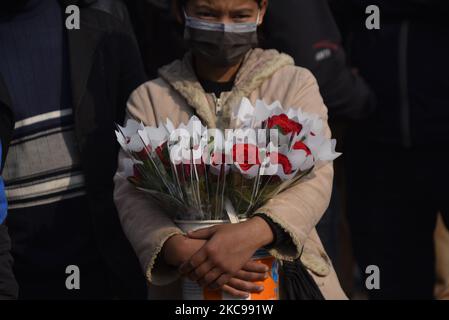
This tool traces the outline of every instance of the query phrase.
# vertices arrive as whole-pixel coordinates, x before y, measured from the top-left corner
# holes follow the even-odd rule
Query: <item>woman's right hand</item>
[[[224,285],[220,288],[210,288],[213,289],[220,289],[229,294],[238,298],[247,298],[249,293],[257,293],[263,291],[263,287],[253,282],[264,281],[268,276],[268,267],[263,264],[249,260],[239,272]],[[198,250],[204,246],[207,241],[208,240],[192,239],[182,235],[175,235],[168,239],[165,243],[162,250],[163,257],[166,263],[174,267],[178,267],[191,258]],[[192,278],[191,280],[198,282],[203,287],[202,279],[196,279]]]

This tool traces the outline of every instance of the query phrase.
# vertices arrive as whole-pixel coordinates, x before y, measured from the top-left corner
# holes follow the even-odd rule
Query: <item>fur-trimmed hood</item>
[[[206,123],[209,128],[222,127],[228,127],[232,110],[237,105],[241,102],[242,98],[248,96],[274,74],[282,68],[289,65],[293,67],[294,63],[292,58],[275,50],[252,49],[245,57],[235,79],[234,87],[230,93],[224,96],[223,107],[223,112],[218,122],[215,114],[211,108],[205,92],[197,78],[193,68],[193,58],[191,52],[187,53],[182,60],[178,60],[164,67],[159,70],[160,77],[166,81],[181,95],[186,99],[190,106],[194,108],[196,112]]]

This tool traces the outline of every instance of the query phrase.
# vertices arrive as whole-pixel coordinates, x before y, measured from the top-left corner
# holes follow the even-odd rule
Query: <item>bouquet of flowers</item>
[[[322,120],[316,115],[292,108],[284,109],[278,101],[269,105],[259,99],[254,107],[248,99],[244,98],[233,114],[233,121],[238,129],[222,131],[217,129],[207,129],[196,116],[191,117],[188,123],[175,127],[169,119],[157,127],[147,127],[133,120],[128,120],[125,127],[117,126],[116,136],[121,146],[131,159],[127,165],[127,179],[140,190],[147,193],[173,212],[175,219],[196,221],[215,220],[229,220],[233,222],[246,218],[265,202],[286,189],[299,182],[316,167],[336,158],[341,154],[335,152],[336,141],[324,136]]]
[[[336,142],[326,137],[322,120],[317,115],[309,114],[298,109],[284,109],[279,102],[268,105],[262,101],[257,101],[255,108],[248,99],[243,99],[239,107],[233,112],[232,119],[237,129],[223,131],[215,129],[207,129],[196,116],[191,117],[187,124],[182,124],[177,127],[168,119],[157,127],[147,127],[133,120],[129,120],[125,127],[117,126],[117,138],[122,148],[129,156],[125,166],[128,180],[140,190],[151,196],[170,212],[177,225],[186,232],[216,224],[229,222],[236,223],[247,218],[271,198],[288,188],[298,183],[317,167],[340,156],[335,151]],[[259,294],[252,294],[251,299],[278,299],[277,261],[264,250],[259,250],[252,259],[269,266],[271,276],[263,282],[265,290]],[[200,286],[186,278],[183,285],[183,295],[185,299],[214,299],[227,298]]]

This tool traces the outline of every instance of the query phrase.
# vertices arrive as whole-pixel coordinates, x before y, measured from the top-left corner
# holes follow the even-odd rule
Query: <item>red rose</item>
[[[205,165],[203,161],[202,159],[200,164],[196,164],[195,166],[196,166],[197,173],[199,177],[201,177],[205,175]]]
[[[156,148],[156,152],[159,158],[166,168],[168,168],[171,166],[170,163],[167,145],[167,142],[165,142],[165,143],[160,146],[159,146]]]
[[[300,133],[302,129],[302,125],[289,118],[286,114],[280,114],[282,115],[273,116],[268,119],[268,129],[271,129],[277,127],[284,135],[291,133],[298,134]]]
[[[233,161],[239,165],[242,170],[247,171],[255,165],[260,165],[259,155],[259,151],[257,146],[248,144],[235,144],[233,147]],[[241,155],[243,151],[243,156]],[[243,158],[243,163],[242,161]]]
[[[219,154],[213,153],[211,157],[211,165],[215,166],[222,165],[226,164],[226,157],[224,153],[221,153],[221,160],[220,157],[220,152]]]
[[[183,182],[190,178],[190,164],[185,164],[181,163],[177,165],[176,166],[176,170],[180,181]]]
[[[192,165],[187,163],[182,163],[177,165],[176,166],[177,171],[181,182],[185,182],[184,178],[186,179],[190,179],[191,177]],[[205,168],[204,163],[200,163],[202,164],[195,164],[198,176],[199,177],[200,177],[204,176],[205,172]]]
[[[293,147],[294,150],[303,150],[305,151],[307,156],[311,155],[311,151],[310,150],[302,141],[299,141],[295,143]]]
[[[145,146],[141,151],[137,152],[137,157],[142,161],[148,160],[150,157],[151,150],[151,146],[147,145],[149,146]]]
[[[284,173],[287,174],[291,174],[292,172],[292,166],[287,156],[284,155],[279,153],[271,153],[271,155],[273,155],[277,156],[277,163],[281,165],[282,165]]]

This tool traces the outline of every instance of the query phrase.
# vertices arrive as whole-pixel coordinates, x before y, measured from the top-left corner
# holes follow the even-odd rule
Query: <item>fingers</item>
[[[189,260],[182,264],[179,268],[179,272],[183,275],[188,275],[195,269],[205,262],[207,259],[207,254],[203,247],[194,254]]]
[[[257,273],[265,273],[269,271],[269,267],[264,264],[260,262],[252,261],[250,261],[246,263],[242,269],[245,271]]]
[[[244,299],[248,298],[250,293],[259,293],[264,290],[264,286],[249,281],[245,281],[237,278],[236,277],[232,278],[227,275],[222,275],[209,287],[212,289],[216,289],[221,287],[222,291],[234,297]],[[259,277],[264,274],[254,274],[254,277]]]
[[[202,239],[206,240],[210,238],[214,233],[216,230],[216,226],[213,226],[211,227],[200,229],[196,231],[190,232],[188,233],[188,237],[194,239]]]
[[[199,266],[191,271],[188,275],[188,278],[193,281],[197,281],[201,279],[205,276],[214,268],[213,264],[209,261],[207,259],[207,261],[203,263]],[[212,280],[214,280],[220,276],[220,274],[214,279]]]
[[[241,280],[236,278],[232,278],[226,285],[236,290],[248,293],[258,293],[263,291],[264,287],[261,285],[256,284],[251,282]]]
[[[268,278],[268,274],[266,273],[253,272],[249,272],[242,270],[241,270],[233,277],[241,280],[250,282],[263,281]]]
[[[227,285],[224,285],[222,289],[223,292],[228,294],[236,298],[245,299],[249,298],[249,293],[235,289]]]
[[[223,273],[222,272],[219,268],[214,268],[211,270],[201,278],[198,280],[198,284],[203,287],[210,287],[210,285],[216,281],[221,277]]]
[[[222,274],[222,275],[209,285],[209,288],[213,290],[220,288],[221,288],[229,282],[232,277],[231,275],[227,274]]]

